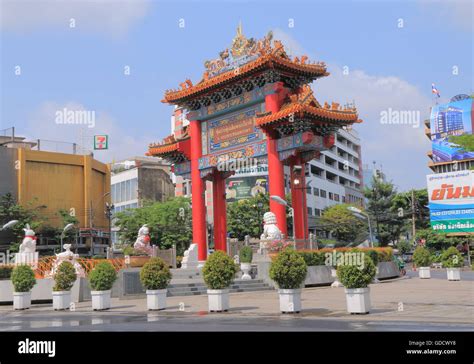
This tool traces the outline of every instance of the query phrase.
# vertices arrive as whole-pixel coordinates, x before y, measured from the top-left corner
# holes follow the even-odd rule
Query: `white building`
[[[308,162],[306,168],[306,180],[308,188],[307,193],[308,225],[311,231],[315,231],[318,221],[324,209],[335,204],[348,203],[362,206],[364,202],[362,168],[361,149],[360,140],[357,133],[354,129],[345,130],[341,129],[337,133],[334,146],[329,150],[322,152],[319,158]],[[286,185],[289,189],[289,178]]]

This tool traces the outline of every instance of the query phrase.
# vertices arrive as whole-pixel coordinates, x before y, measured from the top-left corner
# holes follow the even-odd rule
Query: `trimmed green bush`
[[[375,266],[372,260],[368,255],[364,255],[364,263],[363,267],[353,264],[339,265],[337,269],[337,276],[340,282],[343,284],[345,288],[351,289],[358,288],[366,288],[373,280],[375,276],[376,272]]]
[[[14,287],[14,292],[29,292],[33,287],[36,283],[35,274],[32,268],[28,265],[17,265],[13,270],[11,276],[12,283]]]
[[[379,256],[382,255],[378,252],[374,250],[370,250],[366,252],[370,259],[371,258],[375,266],[377,266],[377,265],[379,261]]]
[[[106,261],[98,263],[90,273],[88,277],[92,290],[97,291],[104,291],[112,289],[113,284],[117,278],[117,274],[112,264]]]
[[[146,289],[151,290],[157,290],[166,289],[170,282],[172,277],[172,275],[167,264],[161,258],[157,257],[152,257],[148,262],[144,264],[140,271],[140,280],[142,284]]]
[[[296,289],[300,288],[306,277],[307,267],[305,260],[301,255],[292,248],[287,248],[280,252],[274,261],[272,261],[270,268],[270,278],[275,281],[280,289]]]
[[[60,265],[55,275],[54,276],[55,284],[52,291],[70,291],[75,282],[77,277],[75,269],[72,263],[67,261],[63,261]]]
[[[123,249],[123,254],[126,256],[144,256],[148,255],[146,252],[132,248],[134,247],[129,245]]]
[[[303,257],[307,266],[316,266],[325,265],[325,254],[324,252],[312,251],[303,251],[298,253]]]
[[[253,251],[251,247],[249,246],[244,246],[240,249],[239,253],[239,257],[240,263],[251,263],[252,261],[253,255]]]
[[[416,265],[418,267],[429,267],[431,264],[431,255],[428,249],[420,246],[415,249],[413,256],[413,261]]]
[[[206,284],[209,289],[218,290],[225,289],[229,287],[231,282],[232,282],[237,271],[237,268],[232,258],[231,259],[228,255],[221,251],[216,251],[209,256],[202,270],[203,277]]]
[[[0,280],[7,280],[11,278],[12,270],[13,272],[14,266],[12,265],[3,265],[1,266],[0,267]]]
[[[441,256],[441,259],[443,267],[448,268],[458,268],[463,266],[464,264],[464,259],[461,254],[456,247],[450,247],[443,252]]]

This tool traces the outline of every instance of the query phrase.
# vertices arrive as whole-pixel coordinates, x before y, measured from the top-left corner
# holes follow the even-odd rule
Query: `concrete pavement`
[[[474,331],[474,283],[470,280],[455,282],[438,279],[421,280],[417,278],[407,277],[371,285],[372,312],[368,315],[351,315],[347,313],[344,288],[321,287],[304,289],[302,295],[303,312],[295,315],[282,315],[279,311],[278,292],[274,291],[235,293],[230,296],[230,312],[210,315],[207,311],[207,296],[168,297],[167,301],[168,307],[165,311],[147,312],[145,299],[129,300],[112,299],[112,309],[102,312],[92,312],[90,302],[77,303],[74,312],[54,312],[49,304],[35,305],[27,311],[13,311],[12,306],[0,306],[0,331],[23,330],[81,330],[142,331],[181,330],[185,331],[204,330],[306,330],[316,331],[337,330],[392,330],[399,331],[422,330],[463,330]]]

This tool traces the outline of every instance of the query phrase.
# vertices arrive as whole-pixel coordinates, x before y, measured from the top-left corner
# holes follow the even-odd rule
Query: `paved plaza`
[[[112,307],[109,311],[97,312],[92,311],[90,302],[77,303],[74,312],[54,312],[49,304],[37,304],[27,311],[13,311],[12,306],[0,306],[0,331],[20,330],[61,331],[244,331],[328,331],[339,330],[392,331],[474,331],[474,272],[464,270],[462,282],[448,282],[441,273],[435,279],[421,280],[410,273],[407,277],[371,285],[372,312],[368,315],[351,315],[346,312],[344,289],[327,287],[305,288],[302,294],[302,312],[294,315],[282,315],[279,311],[279,303],[277,291],[234,293],[230,295],[230,312],[215,314],[207,313],[207,295],[167,298],[168,309],[162,311],[147,312],[145,299],[124,300],[112,299]]]

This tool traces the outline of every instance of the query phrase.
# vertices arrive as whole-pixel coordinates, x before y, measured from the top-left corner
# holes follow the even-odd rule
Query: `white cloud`
[[[401,190],[415,187],[420,188],[425,187],[425,175],[430,172],[427,166],[429,160],[425,153],[430,150],[430,143],[424,132],[424,119],[428,118],[431,102],[430,98],[425,95],[415,86],[397,76],[373,76],[362,70],[349,70],[348,74],[343,73],[343,66],[328,64],[329,76],[316,81],[312,86],[316,97],[320,103],[329,102],[338,102],[342,105],[348,102],[355,101],[360,117],[364,122],[354,126],[361,138],[362,146],[362,157],[364,164],[370,164],[374,160],[383,165],[384,171]],[[381,124],[381,112],[390,110],[395,111],[411,111],[419,113],[419,125],[416,129],[411,125]],[[322,61],[306,50],[289,35],[277,28],[274,33],[276,39],[281,39],[292,51],[296,55],[307,54],[311,60]]]
[[[2,30],[24,33],[45,29],[65,30],[70,31],[71,19],[74,19],[75,25],[74,31],[98,32],[116,36],[126,33],[133,24],[146,16],[151,4],[150,0],[33,0],[2,0],[1,9],[1,18]]]
[[[105,134],[109,136],[109,149],[93,151],[96,159],[106,163],[134,156],[143,156],[146,152],[150,142],[149,137],[145,136],[137,138],[128,135],[124,129],[118,126],[116,120],[111,115],[106,112],[87,107],[77,102],[69,102],[62,104],[50,101],[43,103],[33,112],[29,116],[26,130],[19,132],[26,136],[28,140],[41,139],[41,149],[53,151],[72,153],[72,142],[89,150],[93,150],[93,136],[98,135]],[[65,109],[71,111],[91,111],[95,112],[95,123],[94,127],[84,124],[58,124],[56,121],[57,112]],[[67,143],[58,143],[58,141]]]
[[[424,12],[426,17],[431,19],[440,27],[445,27],[448,23],[453,27],[463,31],[474,32],[474,26],[473,22],[474,16],[474,2],[471,0],[453,0],[442,2],[443,1],[425,0],[419,0],[419,5],[422,12]]]

